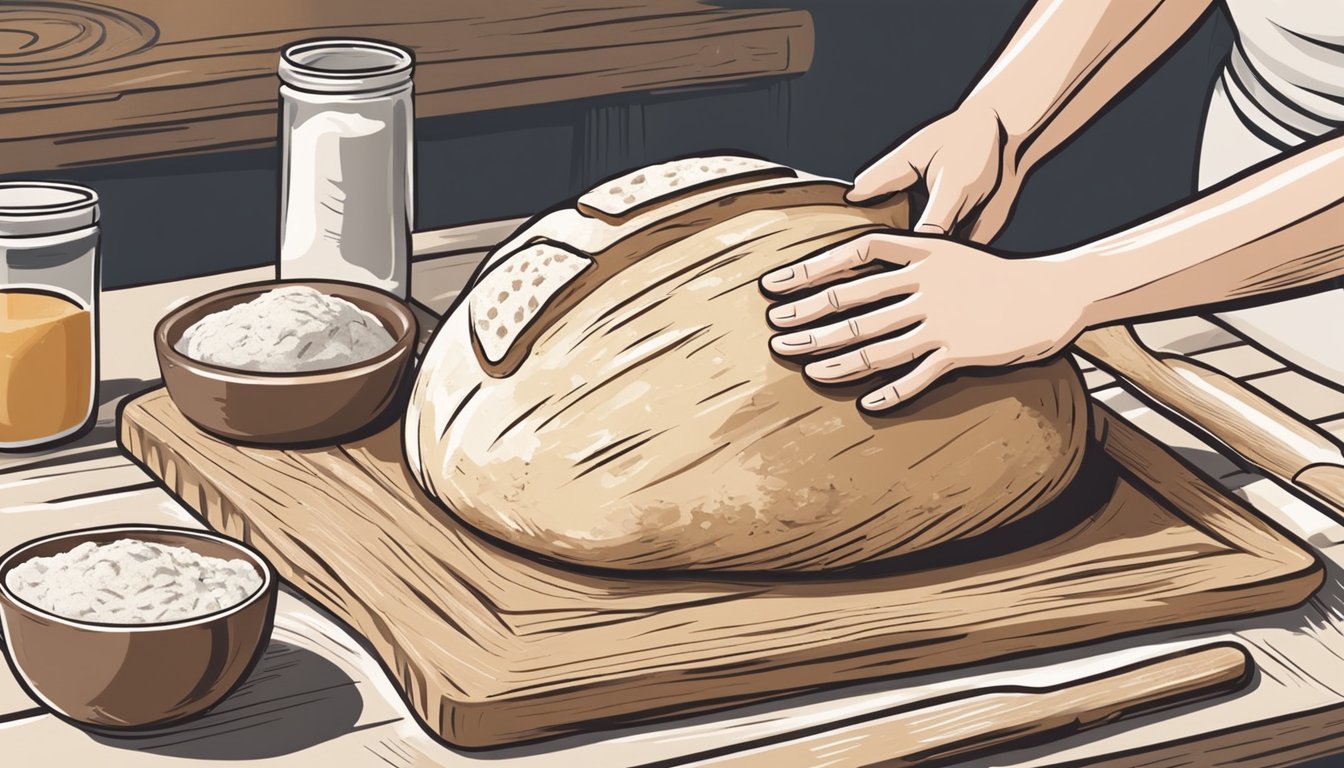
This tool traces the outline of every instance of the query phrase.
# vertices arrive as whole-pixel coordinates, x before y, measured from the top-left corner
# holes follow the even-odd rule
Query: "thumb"
[[[994,198],[982,208],[976,217],[967,234],[966,239],[974,243],[985,244],[991,241],[1003,228],[1006,223],[1012,204],[1001,198]]]
[[[919,182],[921,172],[905,158],[906,153],[899,148],[866,169],[857,176],[851,189],[846,194],[846,199],[852,202],[861,202],[903,190]]]
[[[951,234],[960,214],[962,201],[959,193],[948,189],[943,182],[943,178],[939,176],[930,187],[928,200],[918,221],[911,230],[915,232],[943,235]]]

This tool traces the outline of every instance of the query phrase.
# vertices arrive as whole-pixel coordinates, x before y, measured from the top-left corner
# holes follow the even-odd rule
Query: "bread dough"
[[[814,571],[840,569],[980,535],[1027,516],[1055,497],[1079,466],[1088,428],[1086,394],[1070,360],[953,378],[886,416],[860,413],[854,399],[877,383],[837,390],[807,382],[795,364],[772,356],[759,275],[865,232],[908,225],[905,202],[859,209],[843,202],[843,184],[808,179],[783,187],[729,187],[693,208],[660,202],[674,213],[662,218],[645,211],[622,222],[584,222],[585,237],[597,226],[609,228],[591,267],[556,293],[511,346],[503,363],[483,355],[469,322],[474,290],[442,323],[418,373],[406,422],[406,453],[416,480],[456,516],[492,537],[563,562],[601,568]],[[536,231],[563,238],[562,222],[581,214],[562,208],[510,240],[527,243]]]

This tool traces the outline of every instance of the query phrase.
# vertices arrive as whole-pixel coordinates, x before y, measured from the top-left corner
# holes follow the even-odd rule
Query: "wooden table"
[[[1250,649],[1260,672],[1248,691],[1237,696],[1103,727],[1082,736],[1009,753],[971,765],[1054,766],[1287,766],[1344,749],[1344,527],[1274,481],[1239,467],[1215,448],[1145,406],[1104,374],[1083,365],[1092,395],[1176,450],[1233,492],[1307,541],[1328,565],[1327,586],[1305,606],[1259,618],[1167,631],[979,667],[859,685],[660,724],[483,753],[456,752],[431,739],[409,716],[394,689],[358,640],[291,590],[282,592],[273,639],[258,667],[242,688],[203,720],[131,741],[90,736],[39,710],[4,669],[0,671],[0,754],[21,764],[133,766],[261,758],[276,766],[642,765],[801,730],[950,692],[1028,681],[1049,684],[1094,674],[1210,639],[1232,639]],[[216,288],[270,277],[270,269],[258,269],[104,293],[102,304],[102,399],[97,427],[77,443],[42,453],[0,456],[0,550],[45,533],[103,524],[136,522],[200,525],[121,453],[115,443],[115,406],[123,397],[149,387],[159,377],[149,338],[152,325],[171,306]],[[1154,348],[1191,356],[1235,376],[1344,438],[1344,391],[1310,379],[1208,319],[1190,317],[1146,325],[1140,335]],[[415,298],[426,312],[440,312],[450,304],[486,248],[509,232],[517,222],[501,222],[416,235]]]

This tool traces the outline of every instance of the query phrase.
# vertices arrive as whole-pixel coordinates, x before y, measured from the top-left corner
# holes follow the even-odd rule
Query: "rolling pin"
[[[1250,680],[1254,664],[1243,647],[1229,641],[1197,646],[1098,675],[1052,687],[1013,686],[956,694],[865,716],[861,722],[826,726],[826,730],[786,741],[753,745],[730,754],[702,755],[690,765],[705,768],[747,768],[757,766],[787,768],[824,765],[833,768],[858,768],[862,766],[921,766],[940,765],[1076,734],[1118,720],[1202,700],[1240,689]]]
[[[1171,355],[1158,355],[1145,348],[1128,326],[1115,326],[1085,332],[1075,343],[1076,349],[1100,368],[1137,386],[1150,398],[1193,423],[1253,465],[1324,502],[1336,518],[1344,519],[1344,451],[1333,437],[1224,374],[1190,360]]]

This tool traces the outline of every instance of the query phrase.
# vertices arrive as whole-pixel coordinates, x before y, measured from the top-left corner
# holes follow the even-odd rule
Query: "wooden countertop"
[[[88,736],[36,708],[5,669],[0,671],[0,755],[39,755],[53,765],[135,766],[235,759],[262,759],[275,766],[641,765],[809,728],[945,693],[1027,681],[1051,684],[1108,670],[1210,639],[1232,639],[1249,649],[1260,671],[1250,690],[1241,695],[1104,727],[1081,736],[997,756],[992,764],[1019,766],[1208,766],[1283,766],[1344,750],[1344,582],[1344,527],[1272,480],[1242,470],[1201,439],[1150,410],[1101,372],[1083,366],[1092,394],[1182,455],[1239,496],[1310,543],[1328,566],[1327,586],[1306,605],[1264,617],[1162,632],[968,669],[853,686],[694,718],[478,754],[446,749],[418,728],[382,672],[356,639],[295,593],[282,592],[272,644],[251,679],[215,712],[187,726],[128,741]],[[150,328],[169,307],[209,290],[271,276],[267,268],[107,292],[102,299],[103,401],[96,429],[77,443],[42,453],[0,456],[0,550],[45,533],[111,523],[141,522],[200,525],[121,453],[115,444],[115,406],[123,396],[149,387],[158,377],[150,343]],[[1225,371],[1344,437],[1344,392],[1306,377],[1207,319],[1191,317],[1147,325],[1140,332],[1151,347],[1190,356]],[[429,311],[448,307],[486,248],[513,228],[512,221],[416,235],[415,298]]]

